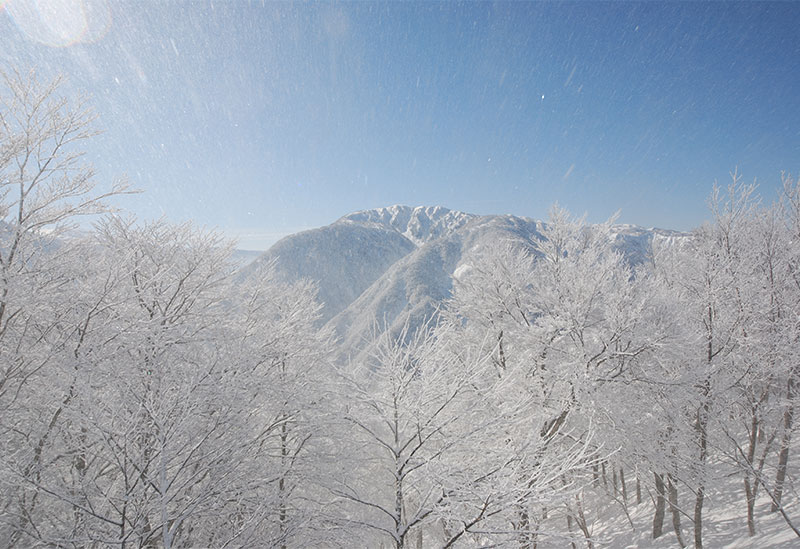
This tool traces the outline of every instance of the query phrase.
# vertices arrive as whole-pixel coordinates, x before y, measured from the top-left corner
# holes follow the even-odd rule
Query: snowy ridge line
[[[256,262],[273,261],[279,278],[290,283],[308,279],[318,286],[323,309],[320,322],[333,329],[341,342],[341,356],[357,356],[367,351],[369,344],[362,334],[370,332],[376,319],[386,319],[385,328],[395,332],[400,329],[400,321],[410,315],[414,326],[421,323],[451,297],[454,280],[469,271],[480,255],[506,244],[532,250],[546,231],[547,224],[540,220],[510,215],[479,215],[453,210],[440,206],[418,206],[394,205],[349,213],[329,225],[288,236],[277,243]],[[685,238],[688,234],[664,229],[647,229],[633,225],[622,224],[612,226],[608,233],[615,247],[630,264],[639,264],[647,260],[652,241],[670,244],[675,240]]]
[[[345,215],[336,222],[352,222],[367,225],[379,226],[395,230],[407,238],[418,247],[432,240],[451,234],[479,216],[449,209],[441,206],[419,206],[413,207],[402,205],[395,205],[369,210],[364,210]]]

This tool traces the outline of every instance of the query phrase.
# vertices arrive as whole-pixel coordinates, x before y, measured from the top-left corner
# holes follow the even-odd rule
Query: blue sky
[[[70,80],[66,93],[87,92],[103,133],[86,145],[102,182],[124,174],[142,194],[124,198],[119,204],[144,219],[164,216],[175,221],[191,220],[239,237],[241,248],[262,249],[283,234],[329,223],[351,211],[395,204],[438,205],[479,214],[508,213],[543,219],[554,201],[597,222],[621,209],[620,222],[689,230],[707,218],[705,200],[715,179],[725,185],[736,166],[747,181],[757,180],[767,201],[776,197],[781,171],[800,172],[800,4],[792,3],[350,3],[293,3],[55,0],[38,12],[24,9],[26,0],[0,0],[0,67],[36,68],[43,77],[62,71]]]

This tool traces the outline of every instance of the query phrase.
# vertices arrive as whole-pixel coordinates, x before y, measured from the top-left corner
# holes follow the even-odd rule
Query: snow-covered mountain
[[[329,321],[342,341],[344,353],[357,354],[362,348],[376,321],[380,328],[385,328],[398,332],[409,315],[412,325],[418,325],[431,315],[442,302],[450,296],[454,273],[463,265],[467,265],[473,258],[489,248],[507,242],[528,242],[539,237],[540,222],[512,216],[473,216],[468,223],[418,247],[396,262],[349,306]]]
[[[330,225],[288,236],[278,242],[246,269],[246,273],[265,262],[274,262],[278,276],[287,281],[310,279],[318,285],[320,300],[324,303],[323,321],[327,322],[352,304],[397,262],[410,253],[437,239],[451,235],[477,216],[448,210],[441,207],[424,207],[393,206],[348,214]]]
[[[415,249],[415,245],[398,231],[372,224],[364,225],[340,220],[328,226],[302,232],[283,238],[247,267],[245,274],[265,262],[273,262],[278,277],[288,282],[304,279],[312,280],[318,285],[319,297],[323,304],[323,321],[327,321],[352,303],[394,263]]]
[[[322,321],[333,327],[341,342],[344,355],[354,355],[363,349],[373,330],[386,328],[398,330],[409,314],[413,324],[420,323],[451,295],[454,273],[469,267],[470,261],[486,250],[504,243],[528,246],[541,237],[543,222],[510,215],[494,215],[482,216],[450,210],[442,207],[411,207],[397,205],[348,214],[330,225],[289,236],[280,241],[246,269],[252,269],[264,262],[273,262],[278,275],[287,281],[309,279],[318,285],[320,299],[324,304]],[[614,230],[615,243],[633,264],[643,261],[652,240],[680,238],[684,233],[619,224]]]
[[[478,216],[461,212],[449,210],[440,206],[430,207],[412,207],[401,205],[395,205],[388,207],[362,211],[349,214],[341,218],[338,222],[351,222],[366,226],[373,225],[396,230],[417,246],[421,246],[426,243],[441,237],[451,234]]]

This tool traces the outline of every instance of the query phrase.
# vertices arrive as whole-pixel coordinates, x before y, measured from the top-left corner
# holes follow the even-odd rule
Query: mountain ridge
[[[532,250],[547,224],[535,219],[511,215],[479,215],[452,210],[441,206],[416,206],[395,205],[346,214],[330,225],[290,235],[278,242],[246,269],[250,269],[269,261],[279,277],[288,282],[306,279],[317,284],[323,307],[321,323],[334,329],[341,344],[340,357],[358,356],[368,345],[368,334],[386,329],[398,332],[408,319],[413,325],[420,325],[451,295],[455,273],[464,271],[480,255],[505,242]],[[676,231],[621,224],[611,226],[614,244],[633,265],[645,260],[653,240],[674,240],[688,234]]]
[[[391,206],[359,211],[347,214],[335,222],[353,222],[363,224],[375,224],[396,230],[416,245],[421,246],[430,241],[446,235],[479,216],[446,208],[441,206],[418,206],[414,207],[398,204]]]

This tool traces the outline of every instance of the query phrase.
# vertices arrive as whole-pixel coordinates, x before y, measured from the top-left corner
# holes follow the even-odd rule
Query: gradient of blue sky
[[[503,212],[543,219],[554,201],[597,222],[621,209],[620,222],[683,229],[699,225],[706,216],[705,200],[715,179],[724,184],[736,165],[748,181],[756,178],[766,199],[774,199],[782,170],[798,172],[800,162],[800,3],[376,3],[264,4],[233,1],[212,3],[145,1],[107,3],[109,28],[87,41],[56,47],[40,43],[7,13],[0,13],[0,66],[35,67],[44,77],[59,70],[69,76],[69,89],[89,92],[104,133],[89,144],[89,155],[103,181],[124,173],[143,194],[125,198],[120,204],[143,218],[191,219],[241,237],[242,248],[264,248],[280,234],[330,223],[348,212],[392,204],[439,205],[480,214]]]

